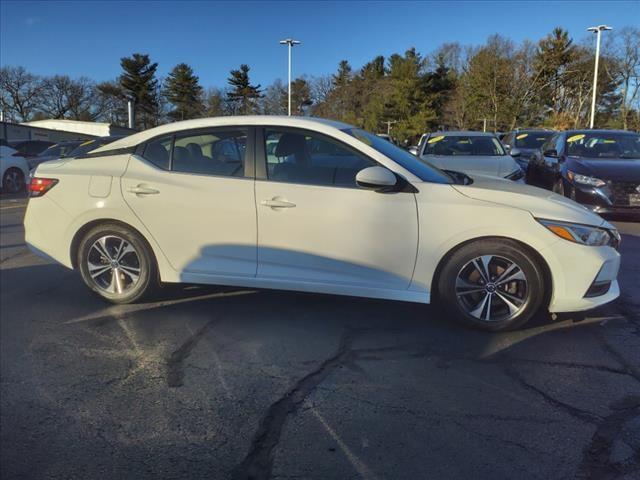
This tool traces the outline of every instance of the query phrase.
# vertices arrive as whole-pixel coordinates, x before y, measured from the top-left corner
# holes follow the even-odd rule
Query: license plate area
[[[629,205],[632,206],[636,207],[640,207],[640,193],[638,194],[630,194],[629,197]]]

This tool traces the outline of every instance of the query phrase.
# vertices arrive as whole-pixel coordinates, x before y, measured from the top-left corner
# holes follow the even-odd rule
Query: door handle
[[[267,206],[273,209],[282,208],[292,208],[296,206],[296,204],[289,202],[285,200],[278,199],[278,197],[276,197],[269,200],[265,200],[261,201],[261,205],[266,206]]]
[[[144,185],[138,185],[134,187],[130,187],[126,190],[130,193],[132,193],[138,195],[143,195],[158,194],[159,190],[143,186]]]

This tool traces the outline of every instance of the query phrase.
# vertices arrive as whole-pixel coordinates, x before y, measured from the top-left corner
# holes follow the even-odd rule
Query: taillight
[[[30,182],[29,189],[30,197],[41,197],[46,193],[58,183],[57,179],[33,177]]]

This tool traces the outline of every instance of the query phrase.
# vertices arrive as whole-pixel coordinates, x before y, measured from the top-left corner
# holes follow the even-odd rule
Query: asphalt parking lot
[[[621,299],[585,316],[571,316],[554,320],[544,314],[524,330],[488,335],[454,325],[435,307],[396,302],[274,291],[201,287],[168,288],[157,303],[113,307],[89,293],[75,273],[35,257],[25,248],[22,223],[26,199],[2,197],[0,241],[1,478],[68,478],[347,479],[490,478],[495,479],[640,478],[640,223],[615,222],[622,234]]]

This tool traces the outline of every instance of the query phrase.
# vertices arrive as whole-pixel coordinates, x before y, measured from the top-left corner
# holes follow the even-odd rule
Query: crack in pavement
[[[543,390],[526,381],[518,371],[510,365],[505,365],[504,371],[510,378],[527,390],[537,394],[543,398],[545,402],[558,409],[563,411],[569,415],[584,422],[592,424],[597,424],[602,421],[601,417],[592,413],[563,402],[553,397]]]
[[[288,416],[297,411],[311,392],[337,368],[350,362],[356,354],[352,349],[354,340],[358,332],[348,328],[342,334],[337,350],[332,356],[325,360],[314,370],[296,382],[281,398],[271,405],[262,419],[255,434],[248,453],[245,458],[233,471],[232,478],[236,480],[265,480],[270,478],[273,463],[272,452],[279,442],[283,427]]]
[[[606,417],[599,423],[590,443],[583,451],[583,458],[575,478],[598,479],[614,479],[640,470],[640,451],[636,451],[634,457],[622,462],[616,462],[611,459],[614,443],[619,436],[626,423],[640,414],[640,396],[629,396],[609,406],[613,413]]]
[[[219,323],[220,319],[212,319],[206,323],[191,335],[175,350],[169,356],[166,361],[167,375],[167,383],[169,387],[174,388],[181,387],[184,382],[184,362],[189,356],[204,334],[215,325]]]

